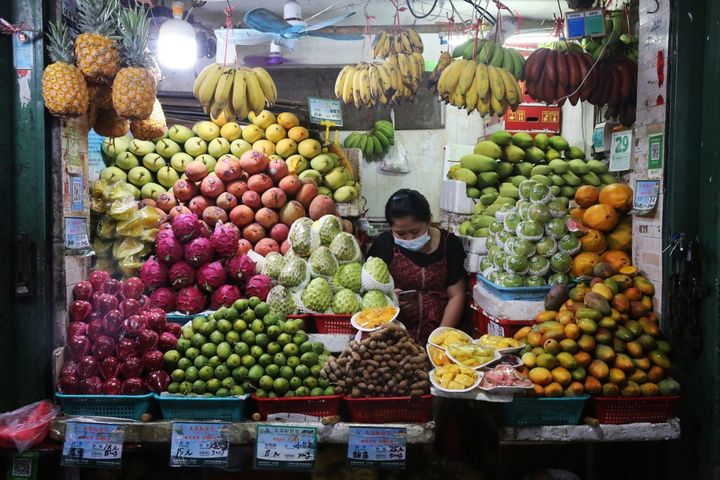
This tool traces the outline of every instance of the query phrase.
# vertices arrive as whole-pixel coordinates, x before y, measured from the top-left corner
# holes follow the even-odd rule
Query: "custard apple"
[[[313,221],[307,217],[302,217],[293,222],[288,235],[288,239],[291,245],[294,254],[302,257],[306,257],[310,255],[314,249],[318,246],[319,240],[313,230]]]
[[[359,260],[361,257],[361,253],[359,245],[356,239],[352,234],[345,232],[341,232],[334,238],[330,244],[330,249],[340,264]]]
[[[354,292],[348,289],[343,289],[335,293],[332,304],[332,311],[336,314],[353,314],[360,310],[360,300],[358,295]]]
[[[362,300],[362,310],[377,308],[380,308],[388,306],[388,300],[384,293],[378,290],[371,290],[366,292]]]
[[[322,245],[326,246],[330,245],[332,241],[342,230],[342,226],[338,217],[337,216],[328,214],[323,216],[312,224],[313,229],[319,237]]]
[[[333,283],[339,287],[348,289],[356,293],[360,293],[362,285],[362,266],[358,261],[340,266],[337,272],[333,278]]]
[[[265,257],[262,272],[272,279],[277,280],[284,267],[286,263],[286,259],[278,252],[269,252]]]
[[[338,266],[334,256],[329,248],[325,246],[321,246],[312,253],[308,261],[313,275],[320,276],[324,276],[328,277],[333,275],[337,272]]]
[[[266,302],[269,308],[270,313],[285,316],[293,314],[296,309],[296,305],[289,289],[281,285],[277,285],[270,290],[267,297]]]
[[[367,274],[379,283],[386,284],[390,282],[391,278],[388,266],[383,260],[377,257],[369,257],[365,264],[363,268]]]
[[[291,257],[286,259],[285,265],[280,273],[278,277],[278,282],[282,285],[289,288],[294,288],[302,285],[305,281],[309,272],[307,262],[299,257]]]
[[[312,280],[302,292],[301,299],[305,308],[315,312],[322,313],[326,312],[330,308],[333,298],[333,294],[329,284],[324,278],[319,277]]]

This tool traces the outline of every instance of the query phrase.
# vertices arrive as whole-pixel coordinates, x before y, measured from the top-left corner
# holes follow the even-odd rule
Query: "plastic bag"
[[[15,448],[22,453],[43,441],[47,435],[52,420],[60,411],[51,401],[43,400],[0,415],[0,448]]]
[[[400,139],[396,137],[395,148],[390,150],[383,158],[382,162],[379,168],[381,172],[389,174],[406,174],[410,172],[409,155],[406,149]]]

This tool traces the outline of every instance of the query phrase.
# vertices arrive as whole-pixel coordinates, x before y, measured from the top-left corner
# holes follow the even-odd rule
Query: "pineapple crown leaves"
[[[117,39],[117,23],[120,6],[119,0],[77,0],[77,24],[78,28],[81,33],[94,33],[106,36],[113,39]]]
[[[75,58],[73,45],[67,25],[61,21],[57,21],[49,24],[49,30],[47,34],[48,42],[48,52],[53,62],[61,62],[69,64],[74,64]]]
[[[120,30],[120,52],[125,64],[132,67],[143,67],[148,68],[154,65],[149,51],[150,29],[150,20],[142,7],[137,6],[124,9],[120,12],[119,18]]]

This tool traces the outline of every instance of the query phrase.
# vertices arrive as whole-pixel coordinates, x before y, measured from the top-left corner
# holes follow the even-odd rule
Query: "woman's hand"
[[[415,291],[414,294],[410,294],[400,295],[401,289],[395,289],[395,294],[398,299],[399,308],[404,316],[415,317],[419,315],[418,295]]]

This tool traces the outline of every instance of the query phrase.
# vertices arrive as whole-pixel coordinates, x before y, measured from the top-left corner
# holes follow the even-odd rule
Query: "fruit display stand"
[[[336,204],[337,214],[344,218],[356,218],[362,216],[364,211],[365,201],[362,196],[355,199],[351,202],[337,202]],[[345,150],[346,155],[353,172],[353,180],[356,182],[361,182],[362,176],[361,172],[362,160],[362,151],[355,148],[349,148]]]

